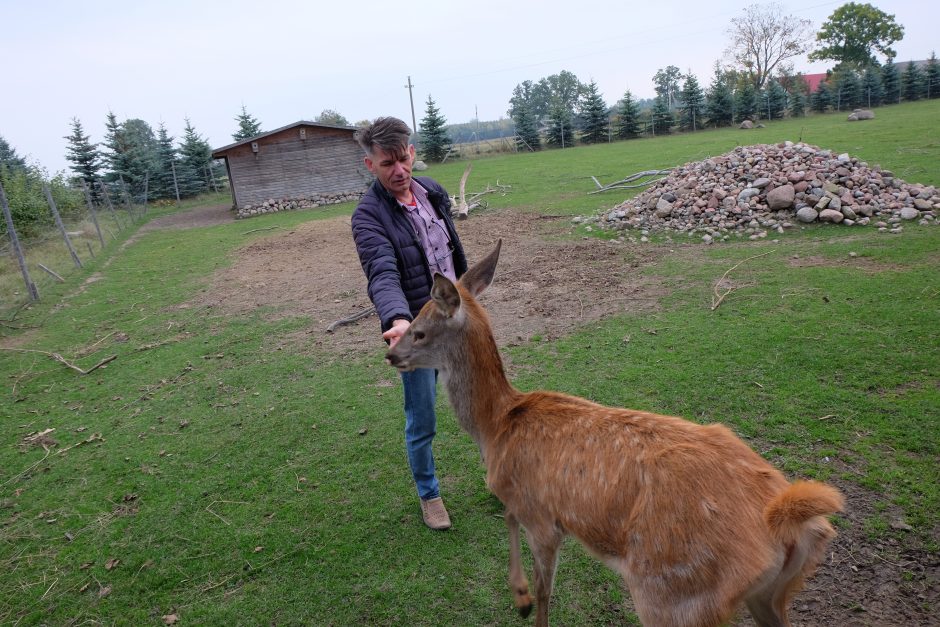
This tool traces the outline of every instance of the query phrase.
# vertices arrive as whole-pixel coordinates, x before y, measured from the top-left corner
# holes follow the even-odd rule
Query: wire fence
[[[134,202],[130,195],[98,181],[95,189],[98,202],[93,201],[92,190],[86,185],[80,192],[85,201],[83,205],[74,203],[64,212],[60,210],[48,186],[42,185],[49,214],[40,229],[31,224],[25,229],[14,220],[18,207],[8,197],[0,182],[0,205],[3,215],[0,231],[0,333],[5,328],[17,328],[16,317],[30,303],[37,301],[57,283],[64,283],[70,274],[80,270],[90,261],[96,258],[114,241],[121,239],[128,230],[134,230],[147,219],[150,208],[156,205],[174,205],[172,201],[159,201],[152,203]]]

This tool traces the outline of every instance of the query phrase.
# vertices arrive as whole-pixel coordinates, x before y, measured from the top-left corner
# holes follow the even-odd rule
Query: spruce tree
[[[546,138],[549,145],[558,148],[566,148],[574,145],[574,136],[571,113],[564,103],[561,99],[555,98],[553,101],[549,111],[549,120],[547,134]]]
[[[740,82],[734,96],[734,106],[736,114],[736,119],[742,121],[746,119],[754,121],[758,118],[757,114],[759,105],[758,95],[753,84],[747,80]]]
[[[148,199],[176,199],[176,188],[174,182],[175,169],[178,162],[177,152],[173,144],[174,138],[169,135],[162,121],[158,128],[157,139],[157,157],[155,170],[149,179],[148,194]]]
[[[126,147],[123,157],[126,167],[125,172],[113,173],[109,180],[113,183],[118,182],[117,188],[122,194],[125,190],[133,199],[142,198],[145,187],[149,187],[149,176],[156,171],[157,155],[157,140],[150,125],[142,119],[129,119],[121,124],[121,135]],[[119,183],[123,179],[123,186]]]
[[[260,122],[247,112],[245,105],[242,105],[241,114],[234,118],[238,124],[238,128],[232,136],[233,140],[240,141],[263,133]]]
[[[662,96],[656,96],[651,113],[651,126],[653,135],[666,135],[670,133],[675,124],[675,120],[672,113],[669,108],[667,98]]]
[[[828,82],[823,81],[819,83],[816,91],[812,95],[810,100],[812,111],[819,113],[824,113],[832,106],[833,102],[832,94]]]
[[[580,110],[582,123],[581,142],[588,144],[598,143],[609,139],[609,120],[607,114],[607,107],[598,89],[597,83],[593,79],[585,89],[581,97]]]
[[[767,115],[768,119],[782,119],[786,113],[787,107],[787,93],[777,80],[772,79],[768,81],[765,91],[767,102]]]
[[[910,61],[901,78],[902,90],[904,99],[908,101],[915,101],[921,99],[926,91],[925,86],[924,74],[914,62]]]
[[[25,170],[27,166],[25,159],[19,156],[14,148],[0,135],[0,165],[8,171],[19,170]]]
[[[893,62],[890,57],[881,69],[884,104],[895,104],[900,102],[901,93],[900,80],[900,75],[896,65]]]
[[[840,111],[845,110],[851,110],[859,107],[862,103],[862,88],[860,80],[857,74],[852,69],[844,68],[838,72],[833,89],[836,110]]]
[[[208,169],[211,164],[211,147],[208,142],[198,134],[187,117],[186,119],[183,138],[179,145],[180,167],[186,179],[181,187],[181,194],[188,196],[210,191],[210,183],[208,179]]]
[[[716,62],[713,79],[707,94],[705,114],[709,123],[715,127],[727,126],[733,123],[733,95],[728,85],[725,74]]]
[[[861,90],[861,100],[863,105],[868,108],[881,106],[883,97],[883,90],[881,73],[877,66],[871,65],[866,68],[862,79]]]
[[[639,107],[629,89],[620,102],[617,135],[619,139],[630,139],[638,137],[640,132],[639,117]]]
[[[447,154],[452,143],[445,128],[446,120],[440,113],[430,94],[426,103],[425,117],[420,122],[420,144],[423,157],[429,161],[441,163]]]
[[[925,78],[926,92],[925,97],[929,99],[940,98],[940,63],[937,58],[935,52],[932,52],[930,57],[927,62],[925,73]]]
[[[789,102],[789,113],[791,117],[804,117],[806,112],[807,100],[805,95],[800,91],[796,91],[790,95]]]
[[[528,103],[523,101],[516,104],[514,109],[512,118],[515,126],[516,139],[519,149],[536,151],[541,149],[541,144],[536,119],[530,108]]]
[[[687,76],[679,95],[680,105],[680,128],[683,130],[689,130],[694,131],[704,126],[705,96],[695,76],[690,73]]]
[[[84,181],[91,191],[96,202],[98,190],[94,184],[95,180],[99,178],[99,173],[101,169],[100,156],[95,145],[90,142],[90,136],[86,134],[79,119],[74,117],[71,121],[72,134],[64,138],[68,141],[66,159],[72,163],[70,169],[75,173],[76,177]]]
[[[129,146],[126,139],[122,123],[118,122],[115,114],[110,110],[106,117],[106,127],[105,140],[102,145],[108,150],[102,154],[108,180],[116,180],[130,175],[129,152]]]

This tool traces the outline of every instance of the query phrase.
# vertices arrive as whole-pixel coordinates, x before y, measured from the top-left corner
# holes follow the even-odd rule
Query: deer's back
[[[697,563],[706,570],[720,567],[723,562],[735,563],[735,555],[752,555],[755,573],[761,572],[773,557],[762,513],[767,502],[789,484],[784,477],[723,425],[698,425],[679,418],[631,410],[605,407],[580,398],[549,392],[538,392],[522,395],[502,418],[502,428],[487,455],[487,485],[525,525],[527,516],[536,518],[528,523],[556,524],[579,539],[601,558],[639,560],[646,573],[668,575],[676,568],[685,568]]]

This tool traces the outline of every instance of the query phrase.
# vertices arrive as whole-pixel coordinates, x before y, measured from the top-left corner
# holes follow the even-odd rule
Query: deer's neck
[[[485,453],[487,442],[493,437],[507,409],[519,394],[507,379],[495,341],[489,328],[485,327],[469,335],[469,341],[449,361],[445,374],[448,395],[459,423],[471,436]]]

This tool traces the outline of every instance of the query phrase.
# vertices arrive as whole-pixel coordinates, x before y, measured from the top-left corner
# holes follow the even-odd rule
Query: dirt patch
[[[138,232],[146,232],[158,229],[181,229],[214,226],[221,224],[229,223],[234,221],[234,214],[230,204],[221,204],[194,208],[190,210],[179,212],[152,220],[143,226]]]
[[[664,291],[654,280],[642,274],[641,268],[668,253],[668,248],[651,246],[640,250],[598,240],[573,240],[561,237],[571,229],[568,221],[510,211],[481,213],[456,225],[471,263],[488,253],[498,237],[504,240],[496,281],[482,298],[492,318],[498,341],[503,345],[527,341],[536,335],[551,339],[571,332],[573,328],[618,313],[654,310]],[[310,315],[312,326],[297,337],[283,339],[295,345],[298,341],[343,354],[358,351],[373,351],[381,345],[377,318],[373,316],[326,334],[324,329],[336,320],[370,307],[365,280],[352,241],[349,217],[307,222],[291,230],[263,237],[237,251],[234,265],[215,276],[209,289],[193,304],[213,307],[232,315],[269,307],[275,317]]]

